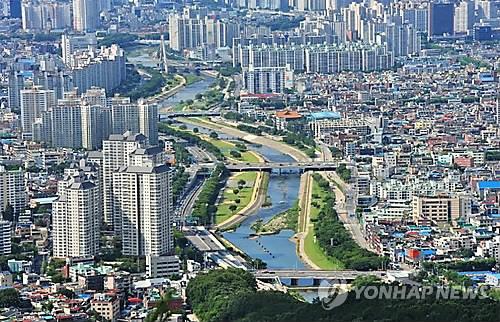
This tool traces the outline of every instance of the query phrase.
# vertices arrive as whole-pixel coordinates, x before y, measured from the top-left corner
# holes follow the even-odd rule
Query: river
[[[303,263],[299,258],[296,251],[296,245],[291,239],[295,232],[288,230],[282,231],[278,234],[261,236],[257,238],[249,238],[249,235],[254,232],[251,227],[256,220],[260,219],[266,222],[278,214],[292,207],[296,201],[298,196],[300,183],[300,176],[297,174],[277,175],[273,174],[270,178],[268,191],[272,204],[270,207],[261,208],[254,214],[241,223],[235,231],[223,233],[223,237],[253,258],[258,258],[267,263],[268,268],[273,269],[278,269],[282,268],[291,269],[299,269],[304,267]],[[282,153],[266,146],[247,144],[248,149],[258,153],[270,162],[292,162],[295,160],[290,156]],[[201,125],[183,124],[189,129],[198,128],[200,133],[209,134],[213,130],[205,128]],[[227,135],[223,133],[218,132],[219,137],[224,140],[238,140],[235,138]]]
[[[194,100],[196,94],[206,92],[215,79],[211,77],[206,76],[202,76],[203,78],[196,82],[188,85],[183,88],[173,95],[163,100],[159,104],[159,108],[163,108],[173,106],[181,102],[182,101],[186,101],[190,99]]]

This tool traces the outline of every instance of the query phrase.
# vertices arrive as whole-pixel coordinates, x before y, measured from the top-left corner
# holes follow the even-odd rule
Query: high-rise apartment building
[[[130,102],[130,98],[122,97],[110,98],[111,104],[111,117],[113,121],[112,124],[112,134],[122,134],[128,131],[132,133],[140,133],[138,120],[139,118],[139,111],[136,104]]]
[[[27,204],[27,197],[26,184],[24,176],[24,172],[22,169],[12,170],[8,170],[3,166],[0,165],[0,211],[4,211],[8,206],[12,207],[15,215],[20,214],[26,208]]]
[[[158,106],[155,104],[148,104],[142,100],[138,102],[139,124],[139,132],[144,134],[147,138],[148,144],[153,145],[158,145],[158,120],[159,122]]]
[[[91,150],[96,150],[102,148],[102,143],[105,138],[104,133],[105,129],[110,125],[105,124],[106,117],[104,115],[108,108],[97,105],[83,104],[81,107],[81,116],[82,138],[82,145],[84,149]]]
[[[245,87],[249,93],[283,93],[285,88],[285,75],[287,72],[285,67],[256,67],[250,66],[249,68],[245,69],[243,75],[244,83]]]
[[[112,45],[109,47],[102,47],[98,50],[91,49],[84,51],[79,51],[73,54],[70,59],[71,73],[73,84],[78,90],[78,93],[83,93],[93,87],[100,87],[105,89],[107,93],[112,93],[114,89],[120,85],[126,78],[126,64],[125,51],[117,45]]]
[[[150,159],[142,162],[121,167],[113,175],[113,200],[115,216],[120,218],[121,226],[122,254],[132,256],[158,256],[170,254],[173,248],[172,219],[173,214],[171,186],[172,174],[171,169],[165,163],[157,164]],[[139,149],[135,153],[140,153],[149,158],[155,156],[147,154],[161,152],[161,148],[149,148],[147,149]]]
[[[100,24],[100,11],[101,7],[99,1],[100,0],[73,0],[73,27],[76,31],[83,32],[92,32],[97,30]]]
[[[386,25],[386,42],[388,51],[392,53],[393,57],[397,57],[406,56],[417,54],[420,52],[421,42],[419,35],[412,24],[408,23],[398,24],[390,23]]]
[[[4,220],[0,220],[0,255],[7,255],[11,253],[12,237],[12,223],[9,221]]]
[[[438,36],[448,35],[452,35],[454,27],[454,15],[455,9],[453,3],[431,3],[429,9],[429,37]]]
[[[8,97],[9,107],[12,109],[20,109],[21,105],[21,99],[20,90],[24,89],[25,81],[24,76],[21,72],[15,71],[10,71],[8,78]]]
[[[62,29],[71,27],[70,4],[62,2],[45,0],[30,0],[22,3],[22,26],[24,31],[48,31],[56,29]]]
[[[63,61],[66,65],[71,66],[73,65],[72,55],[79,51],[84,51],[90,49],[97,50],[97,40],[95,34],[90,33],[83,35],[69,35],[63,34],[61,43],[62,51],[62,55]]]
[[[38,86],[29,89],[25,89],[20,91],[21,110],[21,122],[23,133],[23,137],[32,137],[32,126],[36,119],[40,117],[42,113],[49,110],[54,106],[56,101],[55,94],[53,90],[45,90]]]
[[[99,244],[99,232],[101,213],[101,209],[99,187],[96,183],[96,179],[88,176],[83,173],[80,173],[67,176],[63,181],[59,182],[58,189],[58,198],[53,204],[53,255],[60,258],[69,257],[91,257],[97,255]]]
[[[207,17],[205,12],[194,12],[186,11],[182,14],[171,14],[169,17],[169,24],[170,46],[173,50],[181,51],[185,49],[193,49],[205,46],[220,48],[221,47],[228,47],[232,46],[232,39],[239,36],[240,26],[237,22],[216,19]]]
[[[78,100],[75,105],[70,102],[65,103],[64,100],[60,100],[58,104],[53,107],[49,112],[52,126],[52,135],[51,146],[56,147],[69,147],[77,149],[82,147],[82,110]]]
[[[103,213],[104,222],[114,227],[115,231],[119,232],[121,228],[119,224],[119,218],[114,218],[113,197],[113,174],[120,168],[129,164],[129,159],[132,152],[139,148],[145,148],[147,138],[143,135],[130,132],[127,132],[123,134],[111,134],[108,140],[103,141],[103,191],[104,215]]]
[[[473,28],[474,23],[475,19],[475,13],[474,2],[470,0],[465,0],[458,3],[455,8],[454,26],[454,30],[455,34],[470,34]]]

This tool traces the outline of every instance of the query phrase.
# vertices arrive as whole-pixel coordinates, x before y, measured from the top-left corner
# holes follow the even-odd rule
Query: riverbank
[[[208,89],[200,93],[197,93],[194,98],[179,102],[171,109],[178,112],[183,111],[191,111],[208,110],[212,107],[222,102],[224,97],[224,90],[226,86],[226,81],[223,79],[214,79],[214,82],[211,83]]]
[[[307,261],[313,264],[320,269],[329,270],[339,270],[344,268],[343,264],[339,261],[327,256],[322,248],[318,244],[315,234],[315,229],[316,221],[323,206],[324,207],[326,198],[330,197],[333,193],[333,192],[328,185],[328,182],[320,182],[321,178],[314,174],[311,178],[311,195],[309,199],[310,206],[308,209],[309,213],[306,220],[308,220],[306,229],[304,232],[303,238],[301,241],[302,245],[301,249],[303,252],[302,256],[307,259]]]
[[[314,262],[310,257],[308,252],[306,252],[305,241],[307,235],[308,235],[311,228],[310,217],[311,200],[312,190],[312,177],[310,173],[306,171],[301,177],[299,193],[299,201],[300,209],[298,219],[298,227],[297,232],[294,238],[297,244],[297,252],[302,261],[303,261],[311,268],[317,270],[322,268]]]
[[[269,175],[264,172],[257,172],[254,183],[251,196],[247,203],[244,207],[237,211],[232,215],[221,222],[214,226],[216,229],[222,231],[230,229],[236,226],[261,207],[266,200],[269,180]]]
[[[240,214],[241,210],[245,208],[252,200],[257,180],[259,175],[258,172],[245,172],[231,175],[228,179],[222,195],[222,201],[217,205],[217,209],[215,217],[215,224],[219,224],[225,221],[229,218],[237,214]]]
[[[265,160],[253,151],[249,151],[244,147],[228,141],[219,139],[214,139],[208,136],[204,136],[204,140],[208,141],[217,147],[227,159],[238,162],[260,163]]]
[[[173,77],[179,79],[179,84],[171,88],[165,87],[162,90],[162,92],[152,97],[148,98],[148,103],[157,103],[162,100],[166,99],[171,96],[175,94],[185,87],[186,85],[186,78],[180,75],[176,75]],[[164,111],[168,111],[168,108],[164,109],[161,109]]]

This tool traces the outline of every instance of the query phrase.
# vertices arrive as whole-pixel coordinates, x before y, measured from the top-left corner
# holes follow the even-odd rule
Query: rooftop
[[[478,183],[478,187],[480,190],[485,189],[500,189],[500,180],[497,180],[493,181],[479,181]]]
[[[325,111],[321,112],[314,112],[310,113],[309,117],[315,120],[326,119],[340,119],[341,117],[340,113],[331,111]]]
[[[298,119],[302,117],[303,116],[296,111],[290,110],[285,110],[283,111],[277,111],[276,113],[276,117],[280,118],[289,119]]]

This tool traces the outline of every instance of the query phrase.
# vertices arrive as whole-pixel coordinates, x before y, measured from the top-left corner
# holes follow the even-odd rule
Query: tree
[[[65,280],[62,274],[61,273],[57,273],[53,275],[51,279],[53,283],[60,284],[58,283],[63,283]]]
[[[17,290],[13,288],[8,288],[0,290],[0,308],[16,307],[20,305],[20,299],[19,294]]]
[[[233,204],[232,203],[229,207],[229,210],[232,212],[236,211],[237,207],[237,205]]]
[[[199,133],[199,129],[196,127],[194,128],[193,129],[194,134],[195,133]]]
[[[2,216],[4,220],[11,221],[11,222],[14,221],[14,208],[8,203],[5,209],[2,213]]]
[[[42,310],[46,312],[53,312],[51,311],[55,308],[54,307],[53,303],[49,301],[46,301],[42,303]]]
[[[230,155],[234,158],[241,158],[241,153],[235,150],[231,150],[230,153]]]
[[[58,291],[58,294],[60,294],[68,298],[68,299],[72,299],[75,298],[76,294],[71,290],[64,288],[63,288]]]
[[[245,186],[246,185],[246,181],[242,179],[240,179],[240,181],[239,179],[237,183],[238,185],[239,186]]]

